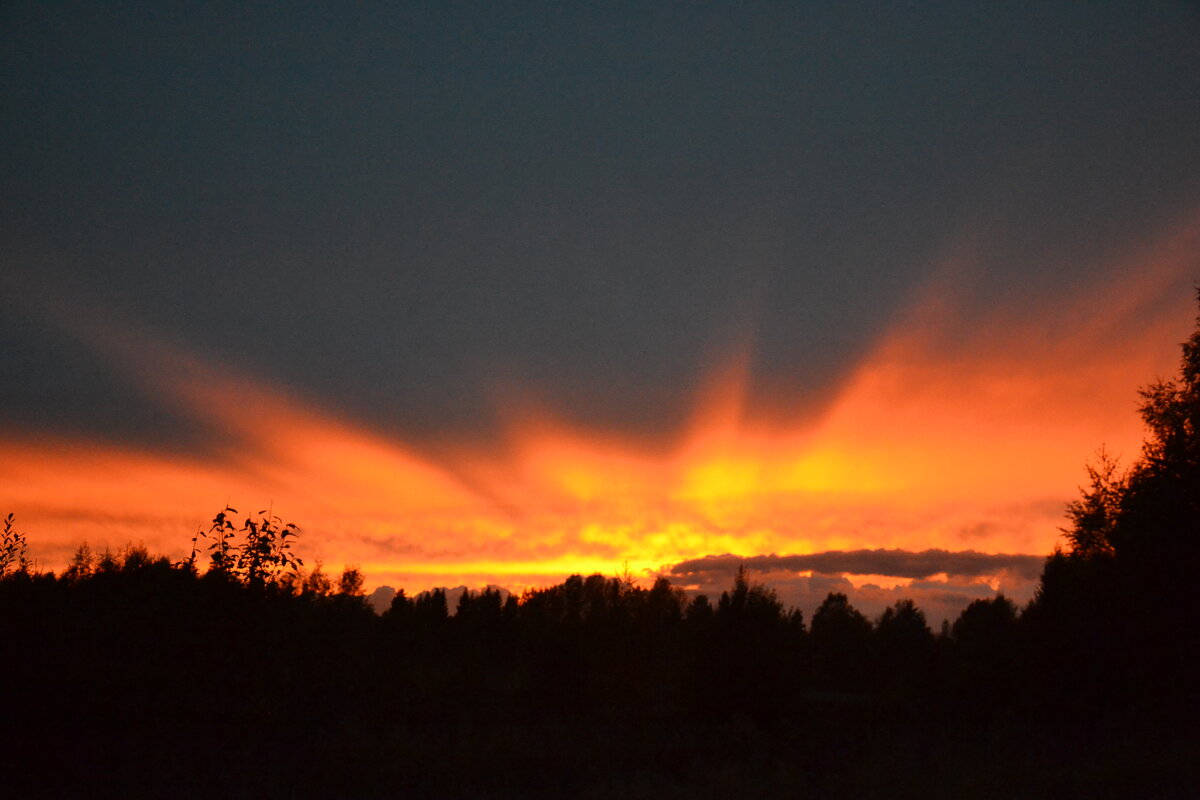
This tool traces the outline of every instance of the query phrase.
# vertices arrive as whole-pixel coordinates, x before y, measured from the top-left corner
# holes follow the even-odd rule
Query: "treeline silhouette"
[[[178,564],[136,547],[97,556],[83,546],[61,575],[34,570],[11,514],[0,541],[0,640],[3,644],[4,762],[7,785],[33,794],[251,797],[580,796],[699,797],[779,792],[817,796],[1196,796],[1198,792],[1197,571],[1200,566],[1200,319],[1176,379],[1143,389],[1144,452],[1123,470],[1104,452],[1088,470],[1090,484],[1068,508],[1063,548],[1048,558],[1036,598],[1023,610],[1002,596],[977,600],[936,634],[913,602],[901,601],[869,620],[843,594],[831,593],[808,620],[741,569],[720,597],[689,596],[662,577],[646,588],[623,576],[580,576],[515,597],[492,590],[464,593],[452,613],[442,589],[409,597],[401,590],[381,616],[367,606],[360,571],[348,568],[336,579],[295,556],[299,529],[264,511],[237,525],[233,508],[221,511]]]
[[[839,594],[830,594],[806,627],[799,612],[785,610],[772,591],[740,574],[714,604],[702,596],[690,600],[664,578],[645,589],[625,579],[592,575],[506,599],[496,590],[464,593],[452,615],[441,590],[410,598],[400,593],[382,616],[369,609],[354,576],[333,582],[318,571],[256,584],[231,570],[198,571],[134,547],[90,562],[84,552],[62,575],[13,570],[0,581],[11,743],[5,753],[32,788],[68,795],[106,784],[172,795],[315,796],[530,792],[548,795],[601,787],[623,794],[623,781],[695,788],[722,777],[775,783],[779,769],[792,768],[789,780],[806,787],[851,775],[857,759],[880,745],[881,730],[943,724],[961,699],[992,709],[1017,645],[1016,608],[1002,597],[972,603],[946,635],[935,635],[911,602],[898,603],[873,624]],[[979,698],[972,682],[989,687]]]

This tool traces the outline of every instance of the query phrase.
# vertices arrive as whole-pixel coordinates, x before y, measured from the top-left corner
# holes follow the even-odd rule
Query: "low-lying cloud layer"
[[[853,605],[873,619],[899,600],[913,600],[924,612],[931,626],[954,620],[971,601],[1003,594],[1021,606],[1033,598],[1046,557],[1036,555],[979,553],[975,551],[864,549],[851,551],[830,551],[800,555],[762,555],[746,557],[726,554],[687,560],[663,569],[660,573],[695,594],[705,594],[714,599],[731,586],[738,568],[745,567],[752,581],[771,588],[786,606],[801,609],[807,621],[830,592],[845,593]]]
[[[762,555],[746,557],[726,554],[687,560],[674,565],[669,570],[669,574],[685,579],[731,576],[741,566],[753,572],[807,571],[829,575],[843,574],[888,576],[912,579],[927,579],[940,574],[975,578],[1007,573],[1026,580],[1037,580],[1046,557],[1039,555],[1002,554],[986,554],[971,550],[955,552],[939,549],[930,549],[916,552],[899,549],[860,549],[849,551],[831,551],[802,555]]]
[[[933,626],[955,619],[971,601],[1003,594],[1021,606],[1034,596],[1046,557],[1022,554],[990,554],[973,551],[878,549],[863,549],[792,555],[713,555],[684,561],[662,569],[661,574],[697,594],[705,594],[713,598],[730,587],[738,569],[745,566],[751,580],[773,589],[786,606],[801,609],[807,621],[830,592],[846,593],[851,603],[872,618],[878,617],[884,609],[903,599],[915,601]]]

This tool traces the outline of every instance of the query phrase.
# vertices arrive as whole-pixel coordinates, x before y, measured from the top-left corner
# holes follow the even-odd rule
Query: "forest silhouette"
[[[1067,508],[1062,547],[1046,560],[1037,596],[1022,609],[1003,596],[974,601],[937,634],[911,600],[897,602],[872,621],[840,593],[831,593],[807,621],[742,569],[720,597],[690,596],[661,576],[648,588],[626,577],[572,575],[560,584],[509,597],[494,589],[464,593],[451,614],[444,591],[396,595],[386,613],[376,615],[363,596],[363,574],[351,568],[335,578],[299,558],[301,530],[266,511],[244,518],[226,507],[193,539],[190,556],[175,564],[138,546],[96,555],[82,545],[61,575],[34,569],[14,516],[5,518],[0,552],[0,639],[3,643],[5,780],[13,790],[37,796],[276,797],[740,796],[768,792],[800,796],[1187,797],[1199,794],[1196,660],[1200,601],[1192,584],[1200,570],[1200,317],[1176,378],[1141,389],[1146,436],[1141,455],[1124,469],[1103,451],[1087,469],[1089,484]]]

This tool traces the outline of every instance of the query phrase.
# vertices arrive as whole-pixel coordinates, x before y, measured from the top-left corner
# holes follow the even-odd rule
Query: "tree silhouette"
[[[96,558],[85,541],[77,549],[62,576],[64,580],[73,583],[83,580],[93,574]]]
[[[860,689],[866,685],[872,664],[871,624],[865,616],[851,605],[846,594],[830,592],[812,616],[810,629],[815,677],[822,685],[839,689]]]
[[[1195,330],[1183,345],[1178,379],[1157,381],[1138,391],[1143,401],[1138,410],[1147,429],[1140,456],[1125,474],[1119,473],[1115,460],[1102,449],[1095,464],[1087,466],[1090,485],[1068,508],[1069,527],[1064,529],[1069,555],[1085,558],[1115,556],[1124,559],[1126,567],[1138,569],[1149,566],[1159,569],[1171,562],[1191,569],[1200,550],[1200,539],[1193,534],[1200,522],[1200,318],[1198,314]]]
[[[1123,474],[1104,450],[1088,471],[1090,484],[1067,509],[1070,525],[1063,530],[1067,548],[1048,559],[1026,627],[1057,693],[1084,708],[1088,697],[1106,696],[1133,709],[1153,700],[1161,708],[1180,706],[1180,687],[1187,687],[1191,703],[1200,702],[1200,692],[1189,678],[1192,662],[1182,654],[1200,650],[1200,636],[1194,621],[1200,617],[1200,599],[1192,586],[1200,564],[1200,314],[1195,329],[1183,346],[1179,374],[1175,380],[1159,380],[1140,390],[1140,414],[1147,430],[1140,455]],[[1146,660],[1152,660],[1158,679],[1146,682],[1143,677]]]
[[[432,629],[444,625],[449,616],[446,594],[444,588],[437,588],[430,591],[418,594],[414,603],[414,620],[416,624],[426,629]]]
[[[1021,677],[1021,656],[1016,605],[1002,594],[993,597],[973,600],[962,612],[951,627],[952,687],[960,700],[973,707],[993,706],[996,698],[1010,698],[1019,685]]]
[[[299,587],[302,594],[311,597],[328,597],[333,591],[333,582],[324,571],[321,559],[315,559],[313,567],[309,572],[299,575]]]
[[[899,600],[883,612],[874,630],[875,650],[882,671],[882,682],[893,690],[909,691],[928,688],[933,673],[932,669],[935,652],[935,639],[923,612],[910,600]]]
[[[697,627],[710,625],[714,617],[715,612],[709,599],[705,594],[697,594],[686,608],[686,619],[690,625]]]
[[[1072,525],[1061,529],[1072,553],[1084,558],[1106,557],[1114,555],[1114,533],[1120,514],[1120,507],[1127,484],[1126,476],[1119,471],[1117,460],[1101,447],[1095,462],[1086,466],[1089,482],[1088,488],[1081,490],[1081,497],[1068,504],[1067,515]]]
[[[741,565],[736,573],[732,589],[722,593],[718,603],[717,612],[718,619],[731,621],[746,622],[753,620],[760,624],[771,624],[782,620],[784,607],[774,590],[760,584],[750,582],[745,566]]]
[[[1002,651],[1015,633],[1017,620],[1017,610],[1014,604],[1001,593],[994,597],[974,600],[963,610],[952,626],[951,635],[956,645],[962,648],[984,652]]]
[[[359,568],[354,566],[345,566],[338,582],[338,594],[345,597],[362,599],[365,576]]]

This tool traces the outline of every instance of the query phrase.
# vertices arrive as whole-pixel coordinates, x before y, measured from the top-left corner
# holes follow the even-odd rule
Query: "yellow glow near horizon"
[[[191,456],[128,448],[118,443],[0,433],[0,511],[14,511],[35,555],[49,568],[60,568],[79,541],[100,549],[140,540],[163,553],[180,555],[192,532],[227,502],[267,505],[304,528],[300,550],[331,565],[364,564],[370,579],[468,576],[480,582],[556,580],[571,572],[643,571],[708,554],[802,553],[867,547],[1045,553],[1054,548],[1064,507],[1083,478],[1083,464],[1101,443],[1128,458],[1136,454],[1141,432],[1134,410],[1136,386],[1174,370],[1192,312],[1188,295],[1163,303],[1192,251],[1177,242],[1114,274],[1135,276],[1079,294],[1079,308],[1054,308],[1055,324],[1033,310],[998,309],[993,316],[964,323],[933,299],[918,303],[847,376],[829,404],[818,412],[772,424],[752,417],[744,400],[750,375],[744,362],[721,371],[696,401],[697,411],[672,448],[614,439],[550,415],[516,412],[503,448],[458,447],[452,455],[434,456],[398,438],[361,427],[260,383],[136,340],[119,344],[150,387],[221,432],[232,447],[224,456]]]

